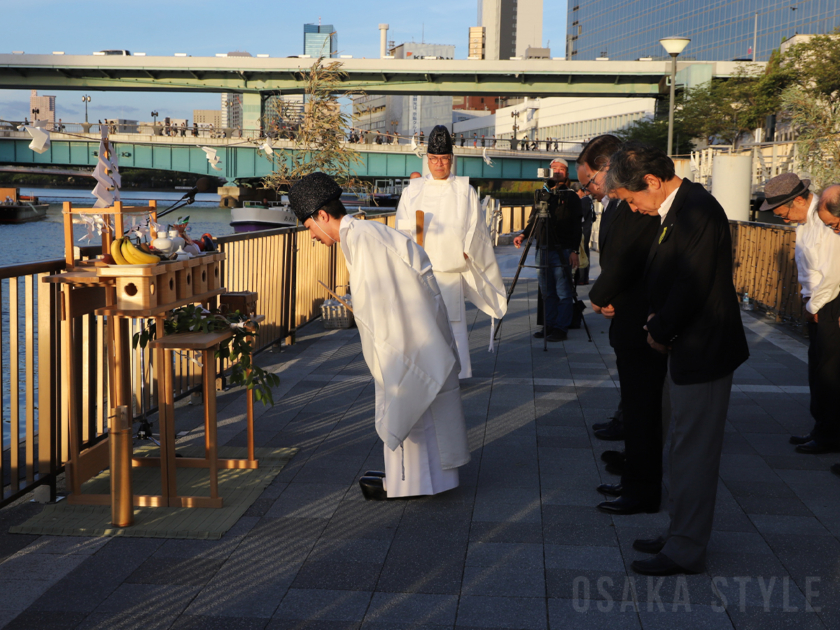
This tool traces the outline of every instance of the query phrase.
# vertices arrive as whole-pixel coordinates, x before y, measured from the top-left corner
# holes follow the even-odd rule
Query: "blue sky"
[[[416,41],[456,45],[456,58],[467,57],[468,27],[477,25],[477,0],[452,1],[429,0],[425,2],[357,0],[353,2],[309,0],[304,2],[251,0],[237,2],[210,0],[201,2],[178,0],[119,0],[109,3],[86,0],[40,0],[35,4],[13,0],[0,0],[0,13],[3,17],[3,36],[0,40],[0,52],[21,51],[44,54],[59,50],[69,54],[88,54],[101,49],[119,49],[169,56],[179,52],[201,57],[238,50],[280,57],[302,53],[302,25],[319,21],[336,27],[340,52],[358,57],[379,57],[379,22],[390,23],[389,38],[397,43]],[[220,109],[219,94],[191,94],[104,92],[90,91],[89,119],[122,118],[149,120],[153,108],[163,116],[192,119],[192,109]],[[543,43],[550,41],[554,56],[562,56],[567,6],[562,0],[544,0]],[[0,90],[0,119],[20,119],[29,113],[29,92],[24,90]],[[56,95],[58,116],[66,123],[85,120],[80,91],[41,91]]]

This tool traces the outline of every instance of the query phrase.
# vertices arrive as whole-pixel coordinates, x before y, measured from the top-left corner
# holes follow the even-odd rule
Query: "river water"
[[[86,189],[56,189],[20,188],[20,194],[38,196],[41,202],[50,204],[46,220],[16,225],[0,225],[0,267],[38,261],[60,259],[64,257],[64,246],[62,204],[68,200],[78,207],[92,207],[95,199]],[[208,232],[215,237],[228,235],[234,232],[230,224],[230,210],[219,206],[220,197],[216,194],[205,193],[196,195],[196,202],[188,207],[177,210],[161,219],[161,224],[189,215],[189,234],[194,238]],[[9,280],[1,280],[0,285],[2,296],[2,312],[0,342],[2,346],[2,421],[3,449],[10,445],[10,404],[11,396],[9,378]],[[121,200],[127,205],[148,205],[148,200],[156,200],[159,212],[170,206],[184,195],[183,191],[133,191],[121,191]],[[19,281],[19,315],[20,350],[24,349],[25,305],[23,282]],[[24,364],[20,360],[20,387],[18,392],[21,414],[21,438],[24,434],[25,384]],[[75,225],[74,234],[78,245],[97,244],[101,242],[97,234],[92,241],[80,240],[88,233],[84,225]]]

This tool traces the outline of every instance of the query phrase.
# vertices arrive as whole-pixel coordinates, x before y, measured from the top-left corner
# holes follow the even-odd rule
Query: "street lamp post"
[[[30,109],[33,116],[33,122],[36,121],[37,121],[37,116],[40,112],[41,111],[37,108]]]
[[[516,150],[517,141],[516,134],[519,128],[518,123],[518,119],[520,115],[520,112],[515,110],[511,112],[511,116],[514,120],[512,127],[512,131],[513,135],[511,149]]]
[[[82,95],[82,100],[85,104],[85,123],[88,123],[88,104],[91,100],[91,97],[88,95]]]
[[[670,91],[668,139],[667,153],[669,157],[673,155],[673,134],[674,120],[675,98],[675,87],[677,64],[677,57],[685,48],[691,40],[683,37],[669,37],[658,40],[672,58],[671,80]]]
[[[157,118],[159,115],[158,111],[152,111],[150,115],[153,117],[153,124],[156,125],[157,123]]]

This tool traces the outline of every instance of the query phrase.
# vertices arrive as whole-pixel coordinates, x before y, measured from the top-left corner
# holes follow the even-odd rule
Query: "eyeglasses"
[[[432,164],[440,164],[440,165],[449,163],[452,159],[452,156],[448,156],[436,157],[430,156],[427,161]]]
[[[592,184],[599,173],[602,172],[604,167],[602,167],[593,174],[587,183],[582,185],[580,189],[588,193],[593,192],[589,190],[589,186]]]

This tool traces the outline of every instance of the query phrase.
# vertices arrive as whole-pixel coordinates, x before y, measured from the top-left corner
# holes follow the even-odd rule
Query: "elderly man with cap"
[[[553,184],[548,206],[549,217],[540,233],[536,233],[536,263],[539,268],[539,287],[545,303],[545,314],[544,329],[534,334],[537,339],[547,335],[547,342],[563,342],[567,337],[567,332],[572,322],[574,305],[574,288],[572,284],[572,269],[578,266],[578,251],[582,236],[582,217],[581,202],[577,195],[568,188],[568,163],[560,157],[550,163]],[[513,240],[514,245],[519,248],[524,240],[528,238],[535,226],[536,212],[532,212],[525,230]]]
[[[401,196],[396,215],[396,229],[416,239],[417,211],[424,212],[424,249],[430,260],[443,297],[456,340],[461,362],[460,378],[472,377],[465,299],[469,299],[477,308],[492,318],[502,318],[507,310],[506,293],[487,227],[475,189],[469,185],[469,177],[458,177],[452,174],[454,160],[451,136],[445,126],[438,125],[430,132],[427,151],[428,175],[412,180]]]
[[[290,206],[313,239],[327,246],[339,243],[346,260],[353,299],[353,310],[361,339],[363,354],[375,382],[375,427],[384,444],[385,472],[369,471],[359,481],[365,498],[374,500],[436,494],[456,487],[459,482],[458,469],[470,459],[458,377],[459,367],[458,354],[441,295],[429,259],[420,247],[405,235],[378,222],[358,220],[348,216],[340,200],[342,189],[325,173],[313,173],[298,181],[289,192]]]
[[[770,179],[765,186],[765,200],[759,210],[772,212],[786,223],[796,223],[795,259],[808,321],[809,335],[808,370],[811,397],[810,412],[814,419],[814,427],[808,435],[791,437],[790,441],[799,453],[816,454],[840,451],[840,406],[836,402],[836,393],[840,384],[840,331],[837,326],[840,309],[840,240],[818,217],[819,200],[815,194],[809,191],[810,179],[801,180],[795,173],[785,173]]]

